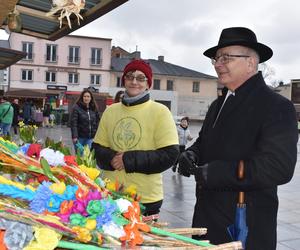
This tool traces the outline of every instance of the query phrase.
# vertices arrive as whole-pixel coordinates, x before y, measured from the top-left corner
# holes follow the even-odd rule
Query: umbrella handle
[[[244,178],[244,161],[242,160],[239,161],[238,170],[238,179],[241,180]],[[238,199],[238,204],[240,205],[244,204],[245,198],[244,192],[239,192]]]
[[[238,179],[241,180],[244,178],[244,161],[242,160],[239,161],[238,170]]]

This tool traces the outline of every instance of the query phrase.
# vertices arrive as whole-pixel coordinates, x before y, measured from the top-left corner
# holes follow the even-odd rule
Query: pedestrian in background
[[[88,145],[90,148],[94,137],[98,127],[100,116],[94,98],[92,94],[89,90],[85,90],[81,92],[81,93],[72,110],[70,124],[71,128],[72,140],[75,147],[75,151],[77,152],[76,142],[78,142],[83,146]]]
[[[25,124],[27,125],[31,122],[32,118],[31,102],[27,99],[26,99],[23,105],[22,110],[22,116]]]
[[[18,99],[14,99],[12,103],[13,109],[14,110],[13,115],[13,120],[12,125],[14,132],[15,135],[19,134],[18,133],[18,128],[17,130],[19,121],[20,109],[19,101]]]
[[[190,141],[194,139],[193,138],[188,127],[189,125],[189,117],[183,117],[182,119],[181,117],[180,123],[177,127],[178,136],[179,140],[179,149],[180,153],[184,152],[187,144],[189,140]],[[173,172],[176,172],[177,166],[177,160],[176,162],[172,168]]]
[[[49,103],[45,103],[43,110],[43,121],[42,126],[45,127],[49,127],[50,123],[49,125],[49,119],[51,112],[51,108]]]
[[[151,100],[149,90],[152,84],[152,70],[149,64],[142,60],[132,60],[125,68],[122,77],[122,83],[125,88],[124,96],[121,102],[113,104],[106,108],[101,119],[93,145],[98,166],[102,169],[104,177],[109,179],[114,182],[117,181],[127,187],[136,186],[137,193],[141,196],[141,203],[146,207],[142,214],[150,216],[158,215],[163,201],[163,186],[162,173],[173,165],[179,153],[178,146],[178,138],[175,124],[172,115],[167,107]]]
[[[179,173],[186,176],[195,175],[197,200],[194,210],[193,227],[206,227],[208,231],[207,238],[213,244],[219,244],[233,240],[228,232],[228,226],[234,223],[236,207],[239,191],[244,192],[246,207],[246,223],[248,227],[245,250],[276,250],[276,234],[278,203],[277,190],[278,186],[289,182],[293,175],[297,157],[297,145],[298,137],[296,113],[293,103],[269,88],[264,81],[262,73],[258,71],[258,64],[266,61],[272,57],[273,53],[271,48],[258,42],[254,32],[244,27],[234,27],[222,30],[218,45],[205,51],[204,55],[211,59],[218,76],[219,83],[224,85],[223,95],[213,102],[209,109],[196,142],[179,156]],[[244,179],[238,180],[238,165],[242,159],[244,163]]]
[[[7,97],[1,97],[0,102],[0,135],[2,135],[6,136],[10,135],[10,130],[13,120],[13,116],[14,112],[13,107],[10,102],[5,98]]]
[[[122,90],[121,90],[117,92],[114,99],[114,103],[116,103],[121,102],[124,95],[124,91]]]

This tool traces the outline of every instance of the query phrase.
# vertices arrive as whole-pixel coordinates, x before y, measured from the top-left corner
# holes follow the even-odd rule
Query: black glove
[[[200,179],[202,183],[207,181],[208,169],[208,164],[198,165],[198,159],[196,154],[192,151],[189,150],[184,152],[179,156],[178,161],[179,166],[178,169],[178,173],[184,176],[188,177],[191,175],[196,175],[198,182]]]
[[[187,150],[189,151],[185,151],[179,155],[178,162],[179,167],[178,168],[178,173],[184,176],[188,177],[192,174],[194,173],[194,169],[197,168],[197,160],[198,160],[196,155],[193,151]]]

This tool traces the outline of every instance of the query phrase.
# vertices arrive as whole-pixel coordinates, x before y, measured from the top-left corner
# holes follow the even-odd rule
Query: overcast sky
[[[275,70],[274,80],[283,80],[286,84],[292,79],[300,78],[300,4],[298,0],[253,0],[249,1],[233,0],[211,0],[207,1],[195,0],[130,0],[107,14],[73,33],[79,35],[95,36],[112,39],[112,45],[119,46],[130,52],[135,51],[137,45],[143,59],[155,59],[161,55],[165,56],[165,61],[211,75],[216,75],[209,59],[203,56],[203,51],[217,44],[222,29],[235,26],[244,26],[253,30],[256,34],[259,41],[273,48],[274,56],[266,63]]]
[[[112,45],[119,46],[130,52],[135,51],[137,46],[144,59],[150,58],[155,59],[160,55],[165,56],[165,61],[212,75],[216,75],[209,59],[203,56],[203,51],[217,44],[222,29],[235,26],[244,26],[253,30],[256,34],[259,41],[271,47],[275,54],[267,63],[275,72],[274,79],[283,80],[286,84],[291,79],[300,78],[300,4],[298,0],[253,0],[249,1],[231,0],[211,0],[207,1],[195,0],[130,0],[121,6],[77,31],[74,34],[112,38]]]

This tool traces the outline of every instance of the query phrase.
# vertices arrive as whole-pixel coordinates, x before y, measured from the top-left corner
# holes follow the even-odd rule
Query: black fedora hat
[[[257,40],[256,36],[254,32],[247,28],[241,27],[233,27],[229,28],[223,29],[217,46],[211,48],[202,53],[206,56],[210,58],[215,57],[217,50],[228,46],[237,45],[243,46],[251,48],[257,52],[259,54],[260,58],[260,63],[264,62],[271,58],[273,54],[273,53],[272,49],[265,45],[261,43],[258,43]]]

